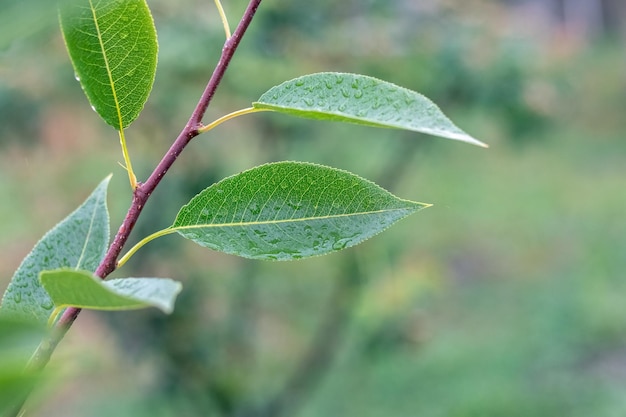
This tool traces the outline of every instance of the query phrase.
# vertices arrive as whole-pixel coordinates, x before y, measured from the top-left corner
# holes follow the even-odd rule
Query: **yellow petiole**
[[[49,328],[52,328],[58,317],[64,309],[66,307],[55,307],[55,309],[54,309],[49,317],[48,322],[47,324]]]
[[[229,24],[225,13],[221,3],[220,0],[215,0],[215,3],[217,8],[224,27],[225,35],[226,33],[226,38],[227,40],[231,38],[231,32]]]
[[[174,228],[167,228],[154,233],[148,236],[140,241],[131,248],[125,255],[121,257],[117,263],[117,268],[119,268],[125,264],[138,250],[146,244],[155,239],[175,232],[178,230]]]
[[[120,142],[121,146],[125,163],[125,169],[127,170],[132,191],[137,188],[137,180],[132,167],[129,154],[126,143],[126,141],[123,128],[119,130]]]
[[[227,121],[236,117],[248,114],[265,111],[272,111],[271,109],[267,109],[250,107],[251,108],[247,108],[233,112],[221,117],[213,122],[198,129],[198,133],[205,133],[226,121]]]

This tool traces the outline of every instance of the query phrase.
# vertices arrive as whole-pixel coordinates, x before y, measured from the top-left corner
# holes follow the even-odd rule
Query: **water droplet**
[[[310,107],[314,105],[314,103],[313,99],[308,98],[304,98],[304,103],[308,106]]]
[[[346,104],[341,104],[338,108],[338,110],[343,112],[344,111],[345,111],[347,107]]]
[[[259,229],[254,229],[254,232],[258,237],[263,239],[264,238],[267,236],[267,232],[264,231]]]
[[[354,97],[358,99],[360,99],[363,95],[363,91],[359,89],[357,89],[354,93]]]
[[[80,81],[80,78],[78,74],[76,73],[75,72],[74,76],[76,80],[77,81],[81,82]]]
[[[296,79],[295,85],[299,87],[304,85],[305,83],[306,82],[302,79],[298,79],[297,81]]]
[[[331,81],[326,79],[325,84],[327,88],[328,89],[332,89],[333,87],[333,85]]]
[[[341,237],[336,233],[332,233],[332,237],[334,240],[332,247],[333,250],[340,250],[346,248],[346,247],[352,240],[352,238],[348,237]]]
[[[260,213],[260,209],[258,205],[255,203],[253,203],[249,205],[248,209],[252,215],[257,215]]]
[[[41,302],[40,306],[44,309],[47,310],[51,310],[54,306],[52,300],[48,299],[46,300]]]
[[[350,98],[351,95],[350,94],[349,90],[348,90],[344,88],[342,88],[341,91],[342,95],[346,98]]]
[[[17,303],[21,303],[22,298],[22,294],[19,292],[18,292],[14,294],[13,300],[17,305]]]
[[[223,189],[219,188],[217,190],[216,188],[216,193],[221,194],[224,192]]]
[[[91,105],[91,109],[95,112],[97,112],[96,108],[94,107],[96,106]]]
[[[302,209],[302,204],[301,204],[298,202],[289,201],[287,204],[289,207],[295,211]]]
[[[337,75],[336,78],[336,83],[339,84],[343,83],[343,76],[339,75]]]

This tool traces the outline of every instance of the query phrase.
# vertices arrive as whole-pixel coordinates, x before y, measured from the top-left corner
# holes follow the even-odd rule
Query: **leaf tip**
[[[489,145],[471,136],[464,132],[442,132],[428,129],[423,132],[437,136],[446,137],[450,139],[461,141],[470,144],[480,147],[485,148],[489,148]]]

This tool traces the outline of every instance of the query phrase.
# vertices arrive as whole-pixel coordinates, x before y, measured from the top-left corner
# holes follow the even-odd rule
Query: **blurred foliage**
[[[179,206],[200,190],[223,177],[264,162],[282,159],[305,160],[350,170],[409,198],[436,205],[361,246],[341,254],[292,263],[253,262],[205,251],[172,236],[151,243],[125,267],[124,275],[170,276],[184,280],[186,286],[171,318],[151,311],[82,315],[58,354],[61,360],[80,350],[78,371],[40,407],[39,415],[128,416],[264,415],[421,416],[613,416],[625,413],[626,340],[624,182],[626,80],[622,45],[609,41],[587,44],[543,33],[517,32],[507,9],[493,1],[443,2],[441,8],[408,1],[276,1],[263,3],[208,113],[207,120],[248,105],[270,86],[308,72],[330,70],[366,73],[420,91],[441,105],[461,127],[492,146],[487,151],[414,134],[285,118],[267,113],[229,122],[194,142],[155,193],[133,235],[135,240],[171,223]],[[3,285],[39,236],[72,210],[107,173],[115,171],[110,197],[113,225],[120,223],[129,198],[116,136],[90,111],[67,60],[54,17],[37,19],[22,31],[1,29],[0,86],[0,281]],[[159,35],[160,58],[155,87],[145,111],[127,133],[137,176],[144,178],[186,121],[222,48],[223,32],[216,12],[207,2],[151,0]],[[2,2],[1,21],[24,22],[32,0]],[[243,0],[224,2],[233,25],[245,6]]]

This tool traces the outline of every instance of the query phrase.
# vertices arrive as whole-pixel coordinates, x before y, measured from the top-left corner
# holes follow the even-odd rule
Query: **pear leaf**
[[[125,278],[108,280],[104,281],[86,271],[65,269],[50,271],[43,271],[40,275],[40,281],[57,308],[73,307],[111,311],[139,309],[149,307],[156,307],[168,314],[173,311],[175,299],[182,289],[182,284],[167,278]]]
[[[309,163],[295,162],[279,162],[260,166],[225,179],[205,189],[180,210],[170,229],[201,245],[215,250],[248,258],[276,260],[291,260],[326,254],[358,244],[382,231],[397,221],[427,206],[426,204],[400,199],[373,183],[346,171]]]
[[[344,73],[325,72],[307,75],[285,82],[272,88],[262,95],[257,102],[252,103],[254,108],[270,110],[306,118],[346,122],[377,127],[403,129],[465,142],[483,147],[488,147],[484,143],[472,137],[453,124],[431,100],[416,92],[379,79],[363,75]]]

